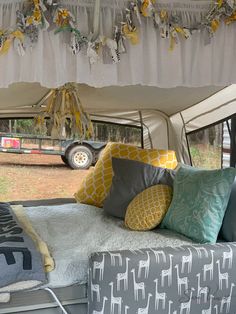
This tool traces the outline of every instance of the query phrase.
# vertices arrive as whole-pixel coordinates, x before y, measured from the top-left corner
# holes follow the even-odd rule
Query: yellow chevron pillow
[[[154,228],[161,223],[170,205],[172,198],[172,188],[166,185],[156,185],[148,188],[143,191],[136,196],[130,203],[127,209],[125,217],[125,226],[133,230],[140,231],[150,230]]]
[[[96,206],[101,208],[105,199],[109,191],[111,186],[113,173],[112,170],[112,157],[122,158],[144,162],[152,165],[166,168],[173,169],[177,166],[176,156],[174,151],[166,150],[146,149],[142,149],[135,146],[119,143],[115,143],[111,142],[106,145],[101,157],[98,161],[94,169],[88,173],[88,174],[82,182],[76,194],[75,192],[75,198],[78,202]]]

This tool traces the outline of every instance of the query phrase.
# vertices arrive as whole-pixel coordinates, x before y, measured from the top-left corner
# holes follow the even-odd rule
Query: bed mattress
[[[191,240],[168,230],[156,229],[154,231],[142,232],[131,231],[126,229],[122,220],[109,216],[104,213],[103,209],[92,206],[81,204],[66,204],[58,206],[45,206],[29,207],[25,208],[26,213],[33,226],[40,236],[48,245],[51,253],[55,261],[55,269],[48,274],[48,287],[53,288],[65,287],[76,284],[83,284],[87,282],[87,277],[88,261],[90,254],[94,252],[130,249],[135,249],[151,247],[171,246],[173,247],[191,243]]]
[[[46,204],[42,205],[31,203],[29,207],[25,207],[25,212],[35,230],[48,245],[50,251],[55,261],[56,268],[48,274],[48,284],[41,289],[37,290],[12,293],[10,302],[6,304],[0,304],[0,314],[14,313],[29,314],[57,314],[60,310],[57,304],[48,291],[42,289],[48,287],[53,290],[58,298],[71,314],[75,314],[79,313],[83,314],[87,314],[87,273],[89,257],[91,253],[108,250],[108,251],[128,249],[137,249],[151,247],[171,246],[173,247],[191,243],[191,240],[173,232],[166,230],[157,229],[147,232],[139,232],[131,231],[126,229],[122,220],[108,216],[104,213],[103,209],[87,205],[73,203],[53,206]]]

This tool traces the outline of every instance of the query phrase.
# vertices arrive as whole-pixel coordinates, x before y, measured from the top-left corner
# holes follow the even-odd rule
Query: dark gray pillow
[[[230,197],[225,214],[225,215],[220,233],[220,238],[221,238],[226,241],[231,242],[232,242],[236,241],[236,178],[233,184]]]
[[[107,197],[104,202],[104,208],[105,212],[113,216],[121,218],[125,217],[126,210],[129,204],[135,196],[147,188],[154,185],[161,184],[173,186],[173,182],[175,174],[175,171],[173,170],[157,167],[141,162],[126,159],[112,158],[112,165],[114,174],[110,191]]]

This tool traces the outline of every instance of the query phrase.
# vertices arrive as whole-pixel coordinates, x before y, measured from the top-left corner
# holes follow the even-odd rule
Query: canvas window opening
[[[232,167],[236,167],[236,114],[235,114],[225,119],[217,122],[192,132],[186,134],[189,145],[189,150],[193,166],[209,169],[225,168],[230,166]]]

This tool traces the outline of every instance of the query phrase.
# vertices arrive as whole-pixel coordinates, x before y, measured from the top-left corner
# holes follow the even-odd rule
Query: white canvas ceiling
[[[191,88],[181,87],[164,89],[164,88],[142,86],[110,87],[98,88],[90,87],[84,84],[79,84],[78,87],[80,98],[84,107],[91,115],[92,119],[119,123],[140,125],[143,121],[144,129],[144,141],[145,147],[170,148],[175,150],[180,161],[190,164],[189,154],[186,139],[185,132],[191,132],[210,124],[221,120],[236,113],[235,94],[236,96],[236,85],[231,85],[227,87],[212,87]],[[37,83],[16,83],[5,89],[0,89],[0,118],[31,117],[41,109],[37,104],[41,104],[42,99],[51,91],[49,89],[42,87]]]
[[[112,111],[150,110],[157,110],[168,116],[170,116],[191,106],[201,101],[214,94],[223,88],[210,86],[210,87],[189,88],[185,87],[169,88],[168,89],[155,87],[139,86],[140,85],[120,87],[115,86],[100,88],[91,87],[84,84],[79,84],[79,95],[83,105],[88,112],[93,113]],[[15,114],[27,112],[36,112],[34,107],[49,91],[49,89],[42,87],[37,83],[16,83],[7,88],[0,88],[0,115]]]
[[[85,106],[90,112],[104,110],[133,110],[152,109],[160,111],[168,116],[172,115],[199,102],[220,90],[222,88],[216,87],[189,88],[185,87],[169,88],[163,88],[143,86],[138,85],[132,86],[116,87],[118,86],[106,87],[97,89],[93,87],[89,87],[85,85],[80,85],[80,97]]]
[[[41,86],[40,84],[36,83],[16,83],[11,85],[7,88],[1,88],[0,91],[0,110],[5,110],[13,108],[17,108],[28,107],[32,106],[36,104],[43,98],[46,93],[48,93],[48,89]]]

